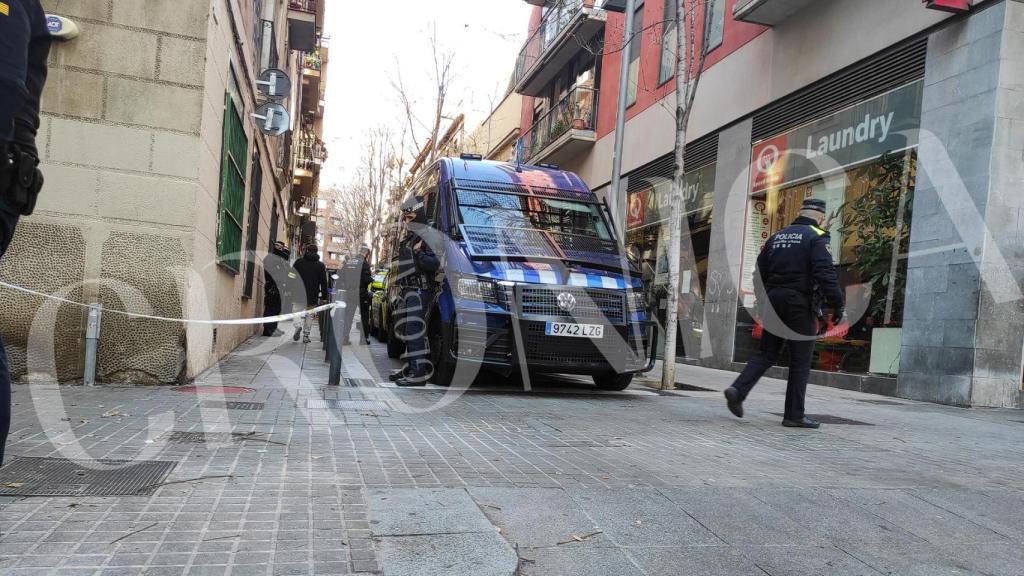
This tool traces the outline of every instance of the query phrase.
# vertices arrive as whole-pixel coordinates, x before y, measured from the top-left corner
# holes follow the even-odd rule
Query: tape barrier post
[[[102,303],[89,307],[87,315],[83,380],[84,386],[94,386],[97,363],[97,352],[98,340],[100,335],[102,314]]]
[[[345,326],[345,305],[343,302],[339,307],[335,301],[335,306],[328,315],[327,322],[329,326],[328,331],[329,337],[327,338],[329,371],[329,379],[328,384],[332,386],[339,386],[341,382],[342,354],[342,345]]]

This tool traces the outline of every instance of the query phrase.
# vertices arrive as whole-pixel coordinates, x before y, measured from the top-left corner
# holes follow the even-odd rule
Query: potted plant
[[[843,225],[848,234],[856,234],[857,242],[851,249],[854,259],[850,269],[859,275],[862,281],[871,285],[871,299],[866,315],[879,320],[880,325],[872,330],[872,372],[893,373],[893,365],[897,366],[907,279],[907,260],[898,256],[908,253],[914,189],[916,176],[916,154],[901,154],[885,154],[879,161],[869,167],[863,176],[869,183],[868,191],[843,206]]]

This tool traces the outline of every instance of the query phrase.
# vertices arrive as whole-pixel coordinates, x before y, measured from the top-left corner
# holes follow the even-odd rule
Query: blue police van
[[[607,206],[574,174],[546,166],[529,166],[480,160],[477,155],[441,159],[418,177],[410,192],[423,202],[428,220],[422,232],[443,264],[433,284],[425,321],[435,384],[469,383],[483,369],[508,374],[526,368],[530,373],[590,374],[599,389],[622,390],[629,386],[634,375],[653,368],[656,330],[649,319],[638,264],[627,256],[611,222]],[[396,316],[403,287],[388,284],[385,288],[390,305],[386,326],[389,355],[396,358],[402,351],[401,321]]]

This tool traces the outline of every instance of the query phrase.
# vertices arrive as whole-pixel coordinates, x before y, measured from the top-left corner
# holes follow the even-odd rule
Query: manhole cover
[[[174,391],[184,393],[207,394],[242,394],[256,392],[253,388],[230,386],[184,386],[172,388]]]
[[[366,379],[348,378],[347,377],[343,379],[346,387],[375,387],[376,385],[375,381],[370,379]]]
[[[256,411],[264,409],[264,403],[254,402],[234,401],[218,402],[212,401],[202,402],[202,406],[206,408],[224,408],[230,410],[239,410]]]
[[[690,391],[705,392],[714,392],[715,390],[711,389],[688,384],[676,383],[674,387],[678,390]]]
[[[150,495],[175,466],[176,462],[154,461],[133,462],[118,460],[75,461],[57,458],[20,457],[0,469],[0,496],[117,496]],[[96,469],[98,465],[109,469]]]
[[[874,424],[830,415],[818,414],[807,414],[806,416],[823,424],[842,425],[874,426]],[[785,416],[781,413],[772,413],[775,415],[781,417]]]
[[[319,399],[308,399],[306,407],[313,409],[336,409],[348,411],[387,411],[391,409],[389,405],[385,402],[379,401],[355,400]]]
[[[855,401],[868,404],[879,405],[901,406],[905,406],[906,403],[888,400],[876,399],[856,399]]]

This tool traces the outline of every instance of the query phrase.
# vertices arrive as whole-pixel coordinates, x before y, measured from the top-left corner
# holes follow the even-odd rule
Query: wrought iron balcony
[[[550,110],[538,119],[528,132],[524,144],[524,151],[529,163],[548,162],[558,163],[573,156],[596,141],[596,127],[598,103],[598,90],[589,87],[581,86],[573,89]]]
[[[318,0],[289,0],[288,11],[289,46],[293,50],[309,52],[315,50],[318,32],[322,25],[322,12],[323,8],[318,6]]]
[[[774,26],[789,18],[811,4],[815,0],[737,0],[733,8],[733,18],[738,21]]]
[[[516,63],[514,82],[517,93],[538,97],[549,84],[580,51],[585,50],[588,43],[607,21],[607,12],[594,6],[594,0],[555,0],[548,8],[538,27],[523,46]]]

